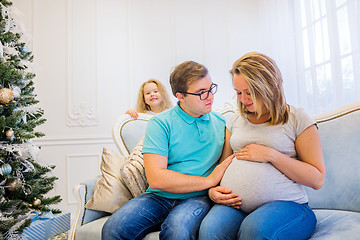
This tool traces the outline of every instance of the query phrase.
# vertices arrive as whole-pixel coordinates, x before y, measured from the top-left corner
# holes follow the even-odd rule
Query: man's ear
[[[185,100],[183,94],[179,92],[176,93],[176,97],[180,102],[184,102]]]

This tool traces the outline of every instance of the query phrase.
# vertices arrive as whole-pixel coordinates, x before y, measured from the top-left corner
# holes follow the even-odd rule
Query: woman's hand
[[[126,113],[127,114],[129,114],[132,118],[137,119],[138,117],[138,113],[135,109],[129,109],[131,110],[127,110]]]
[[[246,160],[258,162],[271,162],[271,161],[274,157],[274,156],[277,152],[277,151],[269,147],[263,146],[265,145],[254,144],[250,144],[235,153],[235,157],[239,160]]]
[[[231,189],[225,188],[220,186],[216,186],[209,189],[208,193],[211,200],[218,204],[220,204],[232,207],[238,209],[240,209],[241,202],[242,200],[236,193],[232,193]]]

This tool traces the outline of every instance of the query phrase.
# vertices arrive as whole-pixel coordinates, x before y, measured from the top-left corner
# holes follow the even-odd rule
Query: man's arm
[[[231,189],[222,187],[221,186],[218,186],[210,188],[208,194],[210,198],[211,199],[216,203],[233,207],[239,209],[241,204],[242,199],[235,193],[233,193]],[[226,127],[225,134],[225,140],[222,153],[220,160],[220,162],[224,161],[225,158],[233,153],[233,151],[230,144],[231,133]]]
[[[213,172],[207,177],[204,177],[184,174],[167,169],[168,159],[167,157],[157,154],[147,153],[143,153],[145,171],[148,183],[151,188],[174,193],[184,193],[200,191],[217,185],[220,181],[226,169],[231,162],[234,155],[231,155],[215,168]]]

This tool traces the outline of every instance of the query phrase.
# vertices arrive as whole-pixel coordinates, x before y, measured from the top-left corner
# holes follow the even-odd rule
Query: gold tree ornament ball
[[[9,137],[13,137],[14,136],[14,132],[13,129],[10,128],[10,129],[6,131],[6,136]]]
[[[10,129],[6,131],[6,138],[11,141],[13,141],[15,137],[14,138],[14,133],[13,129],[10,128]]]
[[[14,94],[12,90],[7,88],[4,88],[0,89],[0,103],[3,104],[7,104],[13,100],[14,98]]]
[[[33,203],[34,206],[37,206],[41,204],[41,200],[40,199],[36,199],[36,197]]]
[[[14,191],[21,187],[22,186],[22,182],[19,178],[15,178],[15,180],[11,182],[8,186],[8,190],[13,191]]]

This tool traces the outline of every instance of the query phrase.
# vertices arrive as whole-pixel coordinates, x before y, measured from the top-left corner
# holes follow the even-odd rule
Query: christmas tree
[[[30,214],[49,212],[57,213],[61,211],[49,207],[61,201],[60,196],[48,197],[44,196],[54,187],[54,183],[57,178],[48,174],[55,166],[43,166],[35,160],[40,149],[32,142],[32,138],[43,137],[43,133],[35,131],[35,127],[44,123],[46,119],[42,118],[43,110],[37,106],[38,101],[35,97],[33,80],[35,75],[32,71],[32,66],[33,55],[25,43],[25,32],[19,19],[19,14],[10,1],[0,0],[0,124],[0,239],[21,239],[21,233],[33,221],[29,218]]]

